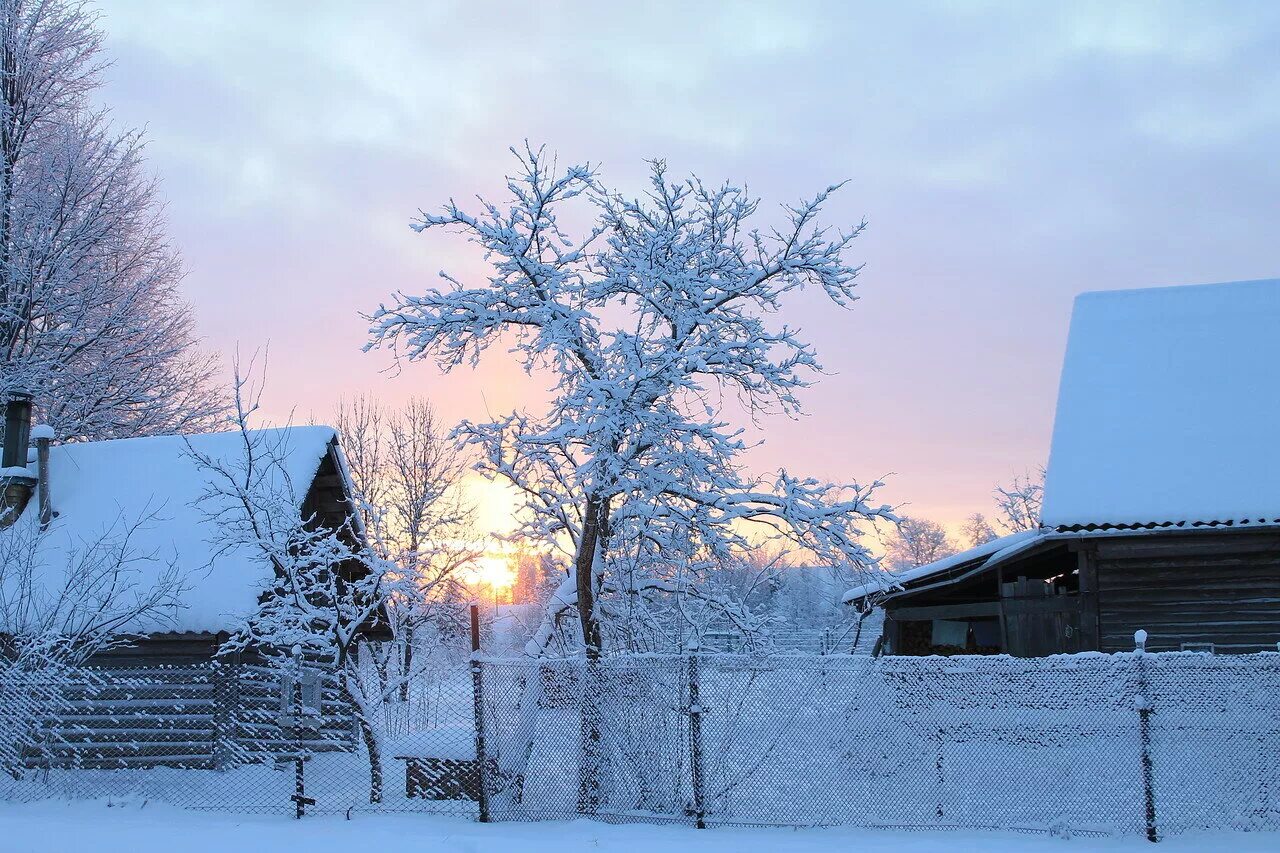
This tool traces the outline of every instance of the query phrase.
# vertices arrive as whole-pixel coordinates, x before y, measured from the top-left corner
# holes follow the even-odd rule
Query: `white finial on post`
[[[1142,629],[1138,629],[1134,634],[1135,651],[1140,652],[1144,652],[1146,643],[1148,638],[1148,632]]]

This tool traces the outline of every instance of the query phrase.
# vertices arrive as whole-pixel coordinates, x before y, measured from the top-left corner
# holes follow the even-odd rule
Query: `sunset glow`
[[[486,554],[478,559],[469,571],[468,581],[473,584],[477,584],[499,589],[507,589],[514,585],[516,579],[516,575],[511,556],[500,554]]]
[[[478,473],[471,473],[462,480],[462,489],[466,500],[476,508],[475,521],[477,532],[487,537],[508,535],[515,530],[518,499],[514,490],[498,481],[486,479]]]
[[[675,176],[698,170],[708,181],[746,182],[764,198],[761,216],[827,182],[852,179],[828,209],[833,224],[871,223],[849,259],[868,262],[853,311],[833,311],[807,294],[786,304],[784,322],[804,330],[828,372],[800,395],[808,418],[762,417],[748,465],[759,473],[781,467],[825,479],[889,477],[881,499],[955,528],[975,510],[990,514],[992,487],[1045,461],[1070,301],[1078,291],[1274,275],[1274,4],[1153,4],[1140,8],[1068,4],[1051,15],[1028,3],[976,15],[971,4],[937,4],[929,14],[901,12],[895,4],[752,4],[750,8],[684,3],[679,26],[654,26],[644,4],[524,4],[495,17],[486,4],[376,4],[352,32],[348,6],[313,3],[304,19],[285,3],[173,3],[102,0],[110,64],[101,98],[121,125],[148,128],[147,169],[161,176],[171,237],[185,259],[183,289],[211,351],[253,350],[269,342],[275,354],[262,411],[279,422],[295,410],[325,419],[338,399],[367,391],[390,403],[425,394],[448,424],[542,405],[546,383],[494,348],[476,368],[444,374],[427,361],[388,373],[387,353],[359,354],[369,331],[361,318],[397,289],[423,294],[445,267],[474,287],[485,270],[470,247],[407,227],[420,210],[436,211],[448,198],[503,197],[509,146],[528,137],[560,154],[561,163],[602,162],[609,181],[643,189],[646,157],[666,158]],[[590,32],[564,65],[531,32]],[[483,530],[510,529],[503,500],[484,500]],[[225,121],[212,121],[177,82],[216,96]],[[1170,242],[1191,202],[1197,213],[1197,239]],[[1244,81],[1224,100],[1207,82]],[[279,44],[289,45],[288,72],[279,69]]]

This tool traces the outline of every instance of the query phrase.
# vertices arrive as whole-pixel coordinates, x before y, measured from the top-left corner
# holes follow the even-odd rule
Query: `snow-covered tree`
[[[200,453],[189,444],[187,451],[209,482],[197,505],[217,532],[215,555],[229,549],[251,553],[273,569],[273,579],[263,591],[262,603],[222,647],[225,653],[252,648],[286,673],[293,664],[291,650],[297,645],[306,659],[321,662],[335,677],[342,696],[352,709],[370,763],[370,802],[381,802],[383,787],[383,756],[381,730],[376,721],[382,698],[399,684],[388,685],[359,664],[357,652],[363,630],[384,619],[388,601],[407,590],[394,564],[381,556],[383,548],[370,546],[354,514],[337,529],[301,514],[306,484],[294,484],[287,473],[288,431],[253,430],[249,425],[258,408],[258,390],[251,389],[236,369],[233,425],[242,438],[242,452],[230,458],[217,458]]]
[[[858,269],[843,257],[863,226],[834,233],[816,223],[833,186],[806,201],[783,208],[783,224],[761,230],[751,225],[759,202],[739,187],[668,178],[665,162],[653,161],[648,193],[633,200],[607,188],[590,165],[559,169],[554,159],[527,146],[516,153],[520,172],[508,180],[509,201],[483,202],[475,214],[451,202],[438,214],[424,214],[417,230],[455,229],[477,245],[492,266],[486,280],[469,285],[443,272],[444,287],[418,295],[401,294],[371,315],[371,346],[386,346],[408,360],[432,359],[445,371],[477,362],[492,344],[505,344],[527,371],[550,378],[552,400],[542,412],[516,412],[489,422],[463,422],[458,434],[480,450],[480,469],[509,483],[524,497],[523,536],[564,546],[570,568],[529,651],[540,654],[562,614],[576,613],[582,645],[590,658],[603,650],[611,625],[627,617],[637,599],[671,595],[716,600],[700,591],[704,568],[757,545],[753,532],[861,571],[877,571],[877,562],[861,543],[866,523],[894,519],[891,509],[871,502],[876,484],[832,484],[780,471],[767,478],[751,475],[740,461],[748,439],[732,422],[729,402],[754,416],[772,411],[792,416],[801,409],[799,394],[820,366],[814,351],[789,325],[767,323],[792,292],[815,286],[842,308],[852,303]],[[561,223],[586,220],[593,223],[575,234]]]
[[[392,629],[398,640],[398,660],[385,659],[380,665],[408,673],[414,669],[414,654],[428,642],[446,635],[461,639],[466,633],[459,627],[466,619],[467,596],[459,580],[463,569],[480,557],[482,552],[474,525],[475,509],[465,498],[461,481],[468,468],[468,458],[442,425],[431,403],[421,398],[410,399],[401,408],[391,409],[366,396],[340,403],[334,424],[341,433],[365,528],[373,533],[369,540],[386,548],[380,556],[394,563],[403,576],[405,593],[390,601],[389,614]],[[408,682],[401,680],[401,699],[407,698]]]
[[[0,398],[13,388],[33,392],[40,416],[64,438],[103,438],[186,431],[210,426],[222,408],[212,360],[199,352],[190,309],[180,297],[181,261],[168,239],[155,184],[144,172],[142,133],[114,128],[107,113],[89,102],[100,81],[102,37],[94,13],[75,0],[0,0]]]
[[[1034,472],[1015,477],[1010,484],[997,486],[993,491],[1000,514],[996,522],[1009,533],[1038,529],[1041,525],[1041,517],[1043,498],[1045,471],[1044,467],[1038,467]]]
[[[983,513],[975,512],[968,517],[962,527],[962,533],[965,539],[969,543],[969,547],[977,547],[995,539],[998,535]]]
[[[157,521],[159,509],[146,511],[138,518],[119,517],[92,539],[69,538],[56,520],[46,528],[31,511],[0,530],[0,770],[17,778],[24,772],[24,757],[42,741],[39,725],[62,710],[67,685],[88,683],[89,677],[81,667],[95,654],[130,642],[129,632],[144,623],[162,631],[180,605],[185,576],[169,557],[135,546],[137,533]]]
[[[912,517],[902,517],[886,544],[886,561],[889,567],[895,571],[924,565],[957,553],[957,548],[941,525],[928,519]]]

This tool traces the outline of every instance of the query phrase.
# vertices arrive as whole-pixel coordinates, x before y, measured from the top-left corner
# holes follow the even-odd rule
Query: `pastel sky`
[[[906,511],[955,524],[973,510],[989,511],[992,485],[1045,460],[1071,299],[1085,290],[1280,276],[1280,3],[809,3],[189,2],[109,0],[100,4],[112,60],[102,97],[122,123],[148,127],[150,164],[161,178],[173,235],[189,266],[186,288],[210,347],[227,352],[270,344],[269,409],[325,419],[339,397],[369,390],[391,401],[426,394],[449,419],[500,412],[539,398],[545,382],[515,373],[499,354],[481,369],[444,376],[425,364],[389,378],[384,357],[360,353],[366,329],[359,316],[398,289],[420,293],[443,267],[465,275],[479,268],[470,247],[451,239],[414,235],[407,222],[450,197],[500,193],[512,143],[544,142],[566,161],[592,160],[615,185],[638,188],[647,157],[665,157],[674,171],[745,182],[773,208],[842,178],[851,181],[828,210],[832,223],[870,222],[854,253],[866,263],[858,302],[845,313],[806,296],[792,302],[785,320],[805,329],[831,372],[806,394],[808,417],[764,421],[752,463],[845,480],[893,473],[883,496]]]

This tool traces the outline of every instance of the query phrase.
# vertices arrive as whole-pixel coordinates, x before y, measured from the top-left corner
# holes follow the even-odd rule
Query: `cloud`
[[[806,299],[789,309],[788,321],[806,328],[834,374],[807,395],[814,416],[800,425],[768,422],[759,461],[834,476],[899,471],[894,497],[911,499],[921,514],[966,505],[983,509],[993,480],[1043,460],[1071,295],[1085,289],[1274,275],[1274,200],[1280,189],[1280,4],[1120,3],[574,3],[177,3],[112,0],[101,3],[113,65],[103,96],[123,122],[150,127],[152,165],[162,176],[176,235],[192,269],[188,286],[216,345],[273,338],[280,399],[322,412],[338,394],[369,385],[392,395],[425,390],[449,416],[477,414],[483,389],[502,384],[503,404],[519,404],[521,380],[496,368],[477,376],[438,377],[426,367],[392,383],[358,349],[364,330],[358,316],[397,289],[423,290],[441,267],[473,274],[480,265],[465,243],[411,234],[406,225],[419,209],[480,192],[500,196],[512,143],[546,141],[565,160],[602,162],[607,179],[638,191],[646,157],[665,156],[675,171],[746,182],[772,206],[843,178],[853,179],[831,206],[832,222],[872,221],[855,252],[868,262],[862,300],[847,314]]]

